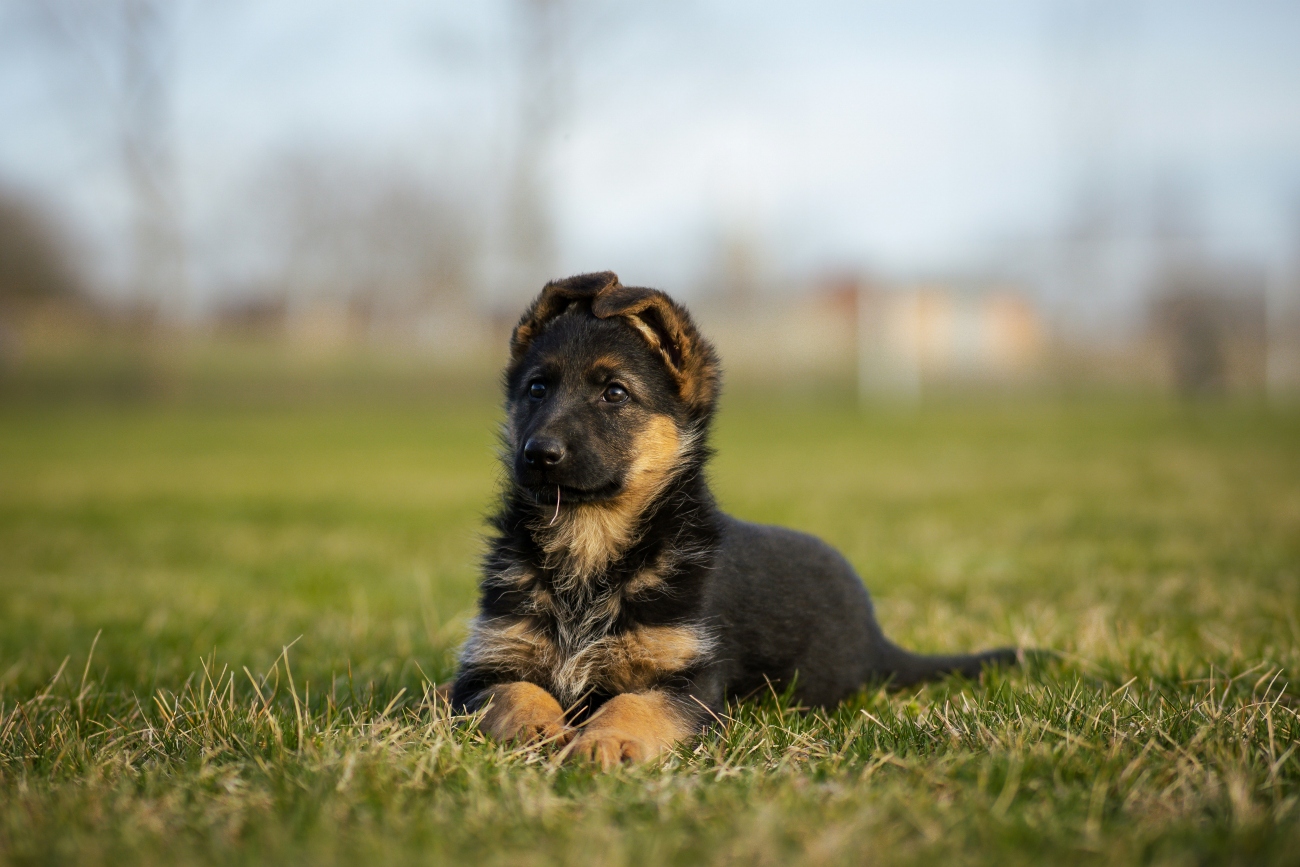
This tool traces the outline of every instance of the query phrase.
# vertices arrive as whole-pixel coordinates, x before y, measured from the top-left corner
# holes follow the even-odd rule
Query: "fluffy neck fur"
[[[508,552],[548,576],[550,584],[559,592],[630,576],[639,563],[685,531],[710,509],[713,501],[702,471],[710,451],[705,443],[706,429],[702,424],[681,434],[661,429],[650,433],[653,444],[631,465],[621,493],[607,502],[561,505],[557,517],[554,506],[537,503],[527,492],[510,483],[501,510],[492,522],[499,532],[494,548],[499,554]]]

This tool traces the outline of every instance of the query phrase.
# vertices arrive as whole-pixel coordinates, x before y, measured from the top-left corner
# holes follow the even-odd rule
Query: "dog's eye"
[[[628,399],[629,395],[626,389],[619,385],[615,384],[607,387],[602,396],[603,400],[610,403],[620,403],[624,402]]]
[[[539,400],[546,396],[547,390],[545,383],[538,381],[534,381],[529,386],[528,394],[531,398]]]

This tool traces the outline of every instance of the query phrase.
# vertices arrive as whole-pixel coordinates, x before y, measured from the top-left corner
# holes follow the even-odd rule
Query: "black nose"
[[[556,439],[540,437],[529,438],[524,447],[524,458],[531,465],[538,465],[550,467],[559,464],[565,456],[564,446]]]

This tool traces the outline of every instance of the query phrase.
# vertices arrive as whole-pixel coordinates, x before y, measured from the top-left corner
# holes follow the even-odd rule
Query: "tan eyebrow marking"
[[[609,376],[622,374],[623,361],[615,356],[605,355],[597,358],[587,365],[586,372],[588,378],[601,378]]]
[[[608,377],[617,381],[626,387],[635,394],[644,394],[647,390],[645,382],[626,368],[624,361],[616,356],[604,355],[593,360],[586,368],[586,376],[589,381]]]

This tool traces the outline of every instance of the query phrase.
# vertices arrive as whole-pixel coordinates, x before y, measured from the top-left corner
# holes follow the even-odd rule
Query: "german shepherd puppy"
[[[920,656],[901,649],[883,635],[862,582],[842,556],[819,539],[787,529],[755,525],[722,514],[710,493],[704,471],[719,384],[718,359],[683,307],[658,290],[622,286],[613,272],[601,272],[548,283],[513,331],[504,382],[507,416],[502,435],[507,480],[484,564],[479,610],[462,653],[451,702],[460,713],[482,710],[481,727],[496,739],[548,740],[605,766],[649,759],[708,726],[730,698],[787,687],[802,705],[831,707],[873,681],[905,686],[953,672],[976,678],[985,664],[1016,661],[1017,651],[1007,648],[974,655]]]

